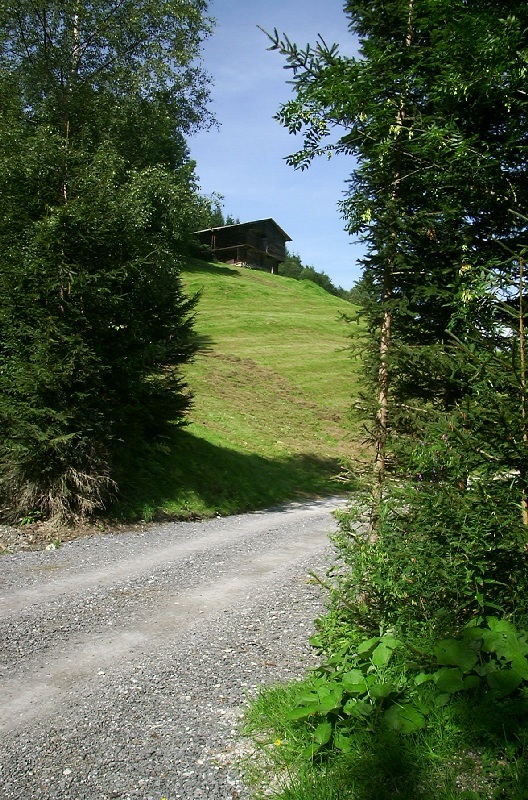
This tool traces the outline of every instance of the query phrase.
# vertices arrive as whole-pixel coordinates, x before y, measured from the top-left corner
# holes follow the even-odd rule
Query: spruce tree
[[[195,301],[184,296],[179,271],[201,211],[184,135],[207,121],[205,77],[195,64],[202,39],[209,31],[204,2],[46,0],[40,4],[21,0],[0,4],[0,79],[5,99],[0,112],[0,422],[4,434],[0,448],[0,483],[4,513],[12,518],[29,513],[70,518],[101,508],[115,489],[115,476],[132,441],[149,441],[183,419],[190,400],[179,369],[193,355],[192,312]]]
[[[488,1],[469,5],[459,0],[430,3],[423,0],[388,0],[373,4],[355,0],[346,5],[351,30],[360,40],[359,58],[341,57],[338,48],[322,42],[303,50],[275,32],[271,47],[282,52],[292,73],[296,96],[279,110],[278,119],[293,133],[303,133],[303,147],[288,158],[293,167],[306,168],[316,156],[337,152],[356,157],[357,165],[350,177],[342,211],[350,232],[362,236],[367,245],[361,293],[372,343],[368,361],[375,400],[373,437],[376,445],[375,504],[381,500],[387,439],[396,432],[418,436],[431,409],[446,411],[455,407],[467,393],[472,372],[461,351],[450,347],[454,336],[464,340],[466,322],[458,313],[460,287],[469,276],[512,269],[502,250],[505,244],[514,251],[525,226],[512,218],[511,209],[521,211],[526,169],[520,146],[524,138],[525,114],[524,88],[527,15],[524,3],[510,3],[501,16]]]
[[[526,260],[528,237],[525,191],[528,167],[525,146],[527,131],[526,69],[528,6],[515,0],[499,5],[483,0],[384,0],[372,4],[355,0],[346,5],[352,31],[360,37],[360,56],[350,59],[322,42],[303,50],[275,32],[271,46],[283,53],[293,73],[295,98],[281,108],[279,118],[292,133],[303,133],[303,146],[289,158],[291,165],[305,169],[315,156],[337,152],[357,158],[342,209],[351,232],[363,235],[367,247],[362,281],[354,296],[362,302],[371,342],[366,358],[377,424],[373,430],[377,456],[373,535],[368,541],[356,533],[354,516],[342,520],[341,552],[345,563],[334,608],[336,615],[374,634],[382,627],[418,634],[455,631],[469,619],[491,612],[524,616],[528,530],[528,450],[526,370]],[[399,451],[395,481],[382,485],[386,437]]]

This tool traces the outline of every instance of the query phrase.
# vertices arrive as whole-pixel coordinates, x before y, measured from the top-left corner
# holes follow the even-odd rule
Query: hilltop
[[[349,419],[349,410],[357,389],[357,368],[348,351],[352,325],[341,318],[352,310],[349,302],[331,295],[311,281],[300,281],[255,270],[194,260],[184,269],[183,278],[187,294],[201,293],[194,326],[201,346],[193,364],[186,368],[185,375],[195,398],[187,426],[175,434],[175,442],[158,448],[154,457],[144,464],[126,490],[126,515],[137,514],[147,519],[162,514],[179,517],[234,513],[300,497],[315,496],[343,491],[344,484],[335,480],[343,464],[358,456],[358,435]]]

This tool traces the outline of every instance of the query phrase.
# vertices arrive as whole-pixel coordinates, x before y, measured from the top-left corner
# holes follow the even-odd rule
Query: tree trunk
[[[78,4],[72,19],[72,37],[73,41],[70,77],[67,87],[67,94],[71,95],[78,77],[80,58],[80,27],[78,9]],[[64,124],[65,138],[65,159],[62,192],[62,197],[64,204],[67,204],[69,198],[68,187],[68,164],[70,131],[70,113],[67,107]]]
[[[378,405],[376,415],[376,448],[373,472],[373,487],[369,537],[372,542],[376,540],[386,472],[390,377],[389,359],[391,343],[392,313],[390,303],[392,296],[392,276],[397,238],[396,229],[391,232],[392,243],[391,250],[388,254],[383,277],[382,300],[383,314],[380,331],[380,364],[378,374]],[[404,91],[400,98],[400,103],[396,116],[396,137],[401,136],[406,114],[406,96]],[[405,47],[410,47],[412,40],[412,23],[414,0],[409,0],[408,11],[407,31],[405,39]],[[393,204],[397,200],[401,175],[397,156],[391,198]]]
[[[526,347],[524,317],[524,304],[523,300],[524,284],[524,261],[521,257],[519,260],[519,329],[520,351],[520,370],[521,392],[521,414],[522,438],[525,452],[528,446],[527,411],[526,380]],[[523,524],[528,527],[528,477],[526,473],[525,463],[523,458],[520,477],[521,485],[521,507]]]

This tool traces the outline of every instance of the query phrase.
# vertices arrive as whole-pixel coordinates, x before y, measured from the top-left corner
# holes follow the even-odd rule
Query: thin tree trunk
[[[522,436],[525,451],[528,446],[527,411],[526,376],[526,346],[524,316],[524,304],[523,300],[524,286],[524,261],[521,257],[519,260],[519,328],[520,350],[520,369],[521,391],[521,414]],[[527,476],[523,458],[520,477],[521,481],[521,504],[523,524],[528,527],[528,497]]]
[[[376,530],[379,518],[379,512],[383,494],[383,486],[385,478],[386,464],[389,389],[390,383],[390,373],[388,359],[391,342],[391,335],[392,313],[387,304],[391,296],[391,288],[392,268],[390,264],[385,271],[383,293],[384,308],[380,334],[380,364],[378,374],[378,406],[376,416],[376,450],[374,464],[373,503],[371,518],[371,539],[376,539]]]
[[[78,77],[80,57],[80,36],[79,13],[75,11],[72,21],[72,36],[73,40],[72,55],[70,78],[67,88],[67,95],[71,95]],[[68,162],[70,131],[70,114],[69,109],[66,109],[66,114],[64,123],[65,137],[65,162],[62,191],[62,196],[65,205],[68,201]]]
[[[379,352],[380,364],[378,374],[378,405],[376,415],[376,448],[373,472],[373,481],[372,502],[369,537],[372,542],[376,540],[386,472],[389,411],[390,368],[389,361],[391,347],[392,313],[390,302],[392,298],[392,277],[397,235],[394,229],[391,234],[392,242],[391,252],[388,254],[383,277],[382,298],[383,313],[380,331],[380,348]],[[406,97],[404,92],[400,98],[400,103],[396,116],[396,125],[397,137],[402,132],[406,114]],[[410,47],[412,42],[412,28],[414,0],[409,0],[408,11],[407,31],[405,39],[405,47]],[[393,203],[397,200],[401,175],[398,164],[395,169],[391,199]]]

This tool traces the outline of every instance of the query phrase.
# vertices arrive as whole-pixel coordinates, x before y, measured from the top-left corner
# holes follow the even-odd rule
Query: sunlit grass
[[[116,511],[120,516],[150,518],[158,516],[184,517],[234,513],[302,497],[320,496],[344,491],[341,466],[355,464],[362,454],[360,435],[350,422],[349,410],[358,390],[357,365],[348,353],[349,337],[355,326],[343,322],[343,316],[353,310],[348,302],[332,296],[311,282],[290,279],[240,267],[193,262],[183,274],[187,294],[201,293],[196,315],[195,329],[201,349],[184,373],[195,398],[187,427],[163,444],[131,457],[135,465],[131,475],[124,476],[123,498]]]
[[[342,316],[351,310],[350,304],[325,292],[313,283],[297,281],[243,268],[213,267],[211,273],[201,266],[184,275],[189,292],[202,291],[196,327],[204,342],[204,348],[188,372],[189,381],[196,393],[195,411],[191,415],[192,422],[236,438],[237,447],[265,449],[267,455],[284,455],[298,452],[343,458],[357,454],[357,437],[347,417],[352,400],[357,396],[357,366],[348,353],[350,326],[343,322]]]

